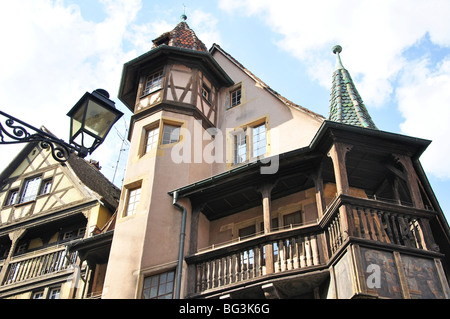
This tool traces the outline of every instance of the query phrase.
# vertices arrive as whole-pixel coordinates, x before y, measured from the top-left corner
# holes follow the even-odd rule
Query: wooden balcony
[[[357,239],[376,242],[388,246],[401,246],[406,248],[427,250],[428,251],[438,251],[439,249],[434,241],[430,227],[429,220],[437,214],[434,211],[419,209],[409,206],[401,205],[375,200],[359,198],[344,195],[340,195],[330,204],[326,213],[320,222],[321,229],[325,231],[327,239],[327,244],[330,256],[336,252],[346,240]]]
[[[15,284],[47,275],[55,274],[63,271],[69,268],[69,266],[74,265],[77,257],[77,253],[67,254],[66,253],[65,245],[55,249],[35,252],[12,258],[8,266],[7,272],[1,285],[4,286]]]
[[[409,250],[415,253],[437,252],[438,248],[434,242],[429,225],[429,219],[435,216],[435,212],[396,204],[341,195],[331,203],[321,220],[316,223],[295,228],[275,231],[268,234],[262,234],[235,242],[212,246],[187,257],[185,261],[189,264],[190,295],[194,297],[208,294],[212,292],[222,291],[272,279],[311,273],[327,269],[347,244],[353,241],[394,250]]]

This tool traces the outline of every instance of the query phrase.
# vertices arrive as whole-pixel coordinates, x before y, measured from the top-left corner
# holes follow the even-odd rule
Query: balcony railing
[[[342,195],[336,199],[327,212],[321,222],[321,226],[325,229],[328,241],[328,247],[331,254],[335,253],[347,237],[349,236],[387,244],[391,244],[410,248],[414,248],[435,251],[439,250],[435,244],[429,224],[429,220],[436,212],[417,209],[409,207],[372,200],[357,198]],[[341,219],[345,219],[345,224],[344,226]]]
[[[202,293],[209,290],[229,287],[245,282],[257,280],[269,274],[280,274],[313,270],[321,266],[326,266],[329,262],[350,239],[361,239],[365,241],[392,247],[404,247],[408,249],[437,250],[429,225],[429,220],[436,212],[422,210],[390,203],[342,195],[335,198],[320,221],[316,224],[289,230],[283,230],[220,246],[214,246],[208,250],[204,250],[186,258],[191,268],[191,273],[195,280],[193,293]]]
[[[280,273],[289,270],[298,270],[314,266],[323,265],[325,261],[321,255],[321,235],[311,231],[307,228],[301,227],[296,229],[278,232],[267,235],[258,236],[251,239],[227,246],[200,253],[190,257],[193,261],[198,260],[195,264],[195,292],[199,293],[206,290],[257,279],[269,273],[269,263],[273,273]]]
[[[37,255],[33,254],[31,256],[28,254],[14,258],[9,264],[6,276],[4,280],[1,284],[4,285],[8,285],[39,277],[45,275],[59,272],[67,269],[71,265],[75,263],[77,256],[76,252],[66,256],[65,246],[62,248],[48,252],[44,252]]]

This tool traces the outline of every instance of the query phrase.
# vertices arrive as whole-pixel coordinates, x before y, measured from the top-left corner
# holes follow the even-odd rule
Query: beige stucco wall
[[[267,132],[268,141],[266,157],[279,154],[303,147],[308,146],[322,123],[322,120],[306,112],[286,105],[273,95],[221,53],[220,51],[216,50],[213,55],[216,60],[235,83],[234,87],[240,86],[242,91],[241,104],[232,108],[226,109],[225,101],[227,95],[231,93],[229,88],[222,88],[219,93],[218,113],[220,114],[218,122],[218,128],[223,132],[229,132],[235,129],[258,121],[265,120]],[[228,162],[232,153],[231,149],[233,144],[229,134],[224,134],[224,143],[228,148]],[[215,175],[233,167],[220,163],[213,166]]]

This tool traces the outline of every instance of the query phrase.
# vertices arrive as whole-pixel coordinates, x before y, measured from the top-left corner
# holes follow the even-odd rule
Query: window
[[[162,144],[164,145],[178,142],[180,138],[180,126],[170,125],[165,124],[163,130]]]
[[[143,92],[143,96],[144,95],[154,92],[162,87],[162,78],[163,74],[162,70],[152,74],[147,77]]]
[[[234,159],[233,163],[238,164],[243,163],[251,159],[255,159],[266,154],[267,149],[266,148],[267,143],[266,132],[266,124],[262,123],[254,126],[248,126],[233,133],[234,144],[233,153]]]
[[[203,83],[202,90],[202,96],[209,102],[211,102],[211,89],[207,86],[204,84]]]
[[[49,294],[48,299],[59,299],[60,293],[60,287],[58,287],[54,288],[50,289],[50,290]]]
[[[32,297],[32,299],[43,299],[44,297],[44,291],[35,291],[37,292],[33,292]]]
[[[127,205],[126,210],[126,216],[129,216],[135,214],[137,205],[138,205],[140,198],[141,190],[140,186],[139,188],[137,188],[129,190]]]
[[[260,125],[252,128],[252,141],[253,157],[256,158],[256,157],[264,155],[266,152],[266,128],[264,123]]]
[[[71,238],[72,238],[73,234],[73,231],[66,231],[68,232],[64,232],[62,238],[62,240],[67,240]]]
[[[77,231],[77,232],[76,236],[79,237],[84,237],[84,236],[86,232],[86,227],[81,227],[83,228],[79,228]]]
[[[145,152],[143,153],[147,153],[152,149],[156,147],[158,143],[159,133],[159,127],[155,127],[146,131],[146,141]]]
[[[239,237],[244,238],[251,237],[249,236],[255,235],[256,231],[256,226],[255,224],[253,225],[239,229]]]
[[[245,131],[239,133],[234,136],[234,163],[237,164],[244,163],[247,159],[247,146],[246,135]]]
[[[142,297],[145,299],[173,299],[174,276],[175,272],[173,271],[147,277],[144,280],[143,290]]]
[[[14,205],[16,203],[19,192],[19,190],[17,189],[13,190],[12,189],[9,193],[6,205]]]
[[[302,224],[301,223],[301,212],[299,211],[296,212],[284,215],[283,218],[283,226],[296,225]]]
[[[20,199],[20,203],[22,203],[30,201],[35,200],[36,196],[37,196],[41,181],[41,177],[34,177],[36,178],[29,179],[25,181],[25,185]]]
[[[52,184],[52,179],[47,179],[42,182],[41,189],[39,193],[40,195],[47,194],[50,192]]]
[[[239,105],[241,102],[241,88],[238,88],[230,93],[231,106],[229,107],[233,107]]]
[[[16,253],[19,254],[24,253],[28,248],[28,242],[24,242],[26,243],[22,243],[19,245],[17,247]]]

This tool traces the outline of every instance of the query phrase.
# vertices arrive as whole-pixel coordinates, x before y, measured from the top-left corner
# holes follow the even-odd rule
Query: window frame
[[[159,123],[155,124],[149,126],[145,128],[145,136],[143,150],[142,154],[144,155],[150,153],[153,149],[157,148],[160,142],[160,127]],[[149,139],[150,135],[148,135],[152,132],[156,132],[155,133],[152,137],[151,147],[149,149]]]
[[[43,195],[49,194],[51,191],[52,186],[53,182],[53,178],[48,178],[43,180],[42,179],[41,184],[39,190],[38,196]]]
[[[265,155],[267,152],[267,129],[266,124],[265,122],[260,124],[252,126],[251,129],[251,146],[252,158],[258,158]],[[263,133],[264,137],[256,140],[255,135],[255,131],[259,129],[257,128],[262,128],[260,127],[264,127],[264,129]],[[262,150],[260,149],[264,149],[264,153],[260,154],[259,152],[255,154],[255,151]],[[262,142],[260,141],[264,141],[264,146],[262,147],[259,146],[259,142]],[[261,133],[258,133],[257,136],[261,136]],[[254,144],[257,143],[257,145]]]
[[[176,124],[172,122],[164,122],[163,120],[162,128],[162,132],[160,132],[160,134],[162,133],[162,135],[160,139],[160,145],[168,145],[178,143],[181,139],[181,129],[182,125],[180,124]],[[169,134],[169,138],[167,141],[166,137],[166,128],[175,128],[171,131],[167,133]],[[176,140],[172,139],[172,135],[177,129],[178,131],[178,137]]]
[[[211,104],[212,102],[211,96],[212,92],[211,88],[205,83],[203,81],[202,85],[201,92],[202,97],[209,103]]]
[[[268,124],[265,118],[264,120],[260,120],[250,123],[238,128],[231,132],[232,140],[232,165],[239,165],[265,156],[268,152],[268,139],[269,141],[268,132]],[[263,133],[265,137],[256,139],[254,133],[256,129],[263,126],[264,128]],[[265,141],[264,147],[256,147],[260,141]],[[244,152],[245,148],[245,160],[239,160],[238,162],[238,157],[243,158]],[[265,153],[255,153],[255,151],[263,149]],[[242,138],[245,137],[245,140]]]
[[[36,200],[37,196],[39,196],[39,192],[41,188],[42,178],[41,174],[37,176],[31,177],[24,180],[22,188],[20,192],[18,203],[19,204],[30,202]],[[30,195],[26,193],[30,190],[29,189],[30,183],[32,183],[37,180],[36,185],[32,185],[33,187]]]
[[[142,188],[140,184],[139,185],[135,185],[132,187],[127,188],[126,195],[126,199],[125,206],[123,210],[123,216],[126,217],[132,216],[136,214],[136,212],[137,208],[140,203]],[[136,201],[136,195],[133,195],[133,202],[129,202],[132,198],[132,194],[134,191],[138,191],[139,189],[138,197]],[[131,203],[133,205],[133,209],[131,211],[130,208]]]
[[[5,206],[10,206],[14,205],[18,202],[20,190],[19,188],[15,188],[8,191],[8,197],[7,195]]]
[[[241,104],[242,102],[242,87],[240,86],[236,88],[232,89],[229,94],[230,102],[230,107],[228,108],[233,108]],[[233,96],[235,95],[236,97]]]
[[[59,286],[55,287],[50,287],[48,293],[48,298],[46,299],[60,299],[61,289],[61,287]],[[57,292],[57,298],[53,298],[53,295],[52,295],[56,290]]]
[[[145,96],[149,94],[153,93],[163,88],[164,69],[159,69],[158,70],[153,72],[146,76],[145,75],[145,80],[143,84],[141,96]]]
[[[147,275],[143,278],[142,286],[141,299],[173,299],[175,290],[175,277],[176,273],[175,269],[166,271]],[[156,294],[152,296],[152,288],[156,288]],[[164,284],[164,292],[160,294],[160,289]],[[160,281],[162,276],[165,276],[165,282]],[[170,283],[170,290],[168,293],[166,289]],[[151,282],[148,286],[146,282],[148,280]],[[156,278],[156,285],[152,285]],[[171,280],[166,280],[170,277],[171,275]],[[168,298],[159,298],[161,297],[170,297]]]

